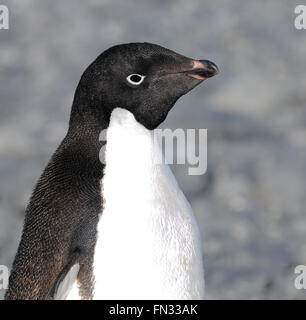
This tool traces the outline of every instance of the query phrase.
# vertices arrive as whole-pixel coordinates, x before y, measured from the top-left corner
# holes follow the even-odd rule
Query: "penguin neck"
[[[99,140],[99,136],[102,130],[106,130],[109,126],[110,116],[107,111],[106,107],[102,105],[99,106],[93,103],[91,104],[85,102],[78,98],[75,98],[72,106],[69,124],[69,129],[67,134],[67,138],[73,143],[77,143],[83,141],[86,146],[86,152],[90,149],[95,153],[93,156],[97,157],[102,146],[102,144]]]
[[[74,134],[78,132],[84,134],[99,134],[103,130],[108,128],[109,122],[109,116],[103,113],[99,114],[95,112],[94,108],[89,106],[87,110],[84,107],[80,110],[73,106],[70,117],[69,126],[69,132],[74,133]]]

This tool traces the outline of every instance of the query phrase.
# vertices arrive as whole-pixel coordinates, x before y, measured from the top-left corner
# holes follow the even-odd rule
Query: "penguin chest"
[[[172,173],[168,166],[158,164],[159,150],[154,144],[152,133],[137,122],[131,113],[122,109],[115,109],[112,115],[107,134],[107,143],[105,153],[105,169],[101,187],[104,208],[97,227],[98,237],[94,256],[95,299],[202,299],[204,295],[204,282],[201,247],[199,232],[195,219],[189,204],[180,190]]]

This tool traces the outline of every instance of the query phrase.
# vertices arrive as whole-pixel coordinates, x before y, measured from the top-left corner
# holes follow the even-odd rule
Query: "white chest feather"
[[[106,167],[101,185],[104,202],[104,209],[98,225],[98,238],[95,251],[94,264],[95,286],[95,299],[204,299],[204,279],[199,231],[191,208],[179,187],[168,165],[157,164],[160,150],[154,145],[152,132],[137,122],[131,112],[123,109],[114,109],[107,133],[107,143],[105,157]]]

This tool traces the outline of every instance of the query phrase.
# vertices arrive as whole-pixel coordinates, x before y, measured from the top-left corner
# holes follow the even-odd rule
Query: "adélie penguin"
[[[6,294],[7,299],[204,299],[204,278],[199,230],[190,206],[179,187],[167,164],[158,164],[159,150],[153,140],[152,130],[164,121],[177,99],[208,78],[218,73],[217,65],[207,60],[194,60],[157,45],[146,43],[131,43],[115,46],[105,51],[85,70],[75,92],[67,134],[47,165],[34,190],[27,208],[22,236],[13,265]],[[101,137],[102,130],[106,130],[106,143]]]

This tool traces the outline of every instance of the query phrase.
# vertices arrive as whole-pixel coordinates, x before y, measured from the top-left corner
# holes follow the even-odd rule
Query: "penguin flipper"
[[[76,262],[75,255],[63,269],[58,276],[52,289],[50,295],[50,299],[55,300],[65,300],[69,294],[72,290],[72,288],[77,289],[77,278],[79,273],[80,267],[80,263]]]
[[[68,272],[62,273],[59,276],[52,290],[51,299],[56,300],[65,300],[71,291],[74,285],[76,285],[77,278],[80,267],[81,266],[77,263],[72,266]]]

